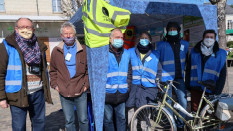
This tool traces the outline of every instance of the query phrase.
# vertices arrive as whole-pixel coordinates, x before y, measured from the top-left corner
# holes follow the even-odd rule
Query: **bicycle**
[[[191,130],[204,130],[207,128],[213,128],[217,126],[221,126],[222,125],[220,124],[225,123],[219,119],[214,115],[218,99],[225,97],[230,97],[228,96],[219,95],[217,96],[213,95],[208,97],[208,98],[205,96],[206,88],[212,86],[214,86],[209,83],[205,83],[201,82],[200,84],[204,86],[204,88],[197,112],[195,112],[189,113],[173,99],[169,96],[168,95],[168,90],[172,87],[176,89],[177,88],[173,85],[173,81],[168,81],[164,87],[165,87],[166,91],[164,91],[161,87],[161,83],[157,80],[156,79],[158,87],[162,92],[163,94],[162,102],[161,99],[157,104],[155,103],[150,103],[141,107],[137,109],[133,116],[131,120],[130,130],[133,131],[141,130],[146,131],[163,130],[170,130],[175,131],[177,130],[176,125],[174,118],[171,114],[166,108],[170,108],[175,116],[178,118],[178,117],[182,119],[185,125],[185,127],[190,129]],[[190,118],[187,120],[180,115],[178,111],[180,111]],[[167,98],[171,100],[174,104],[174,109],[166,100]],[[201,105],[202,107],[203,100],[207,103],[201,111]]]

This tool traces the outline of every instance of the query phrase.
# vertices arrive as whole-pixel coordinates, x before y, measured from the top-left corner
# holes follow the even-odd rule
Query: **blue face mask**
[[[113,44],[112,42],[113,47],[117,48],[117,49],[122,47],[123,45],[123,40],[121,39],[113,39]]]
[[[179,33],[176,31],[170,31],[169,30],[168,35],[173,36],[175,36]]]
[[[145,47],[146,46],[149,44],[149,40],[147,39],[140,39],[140,44]]]

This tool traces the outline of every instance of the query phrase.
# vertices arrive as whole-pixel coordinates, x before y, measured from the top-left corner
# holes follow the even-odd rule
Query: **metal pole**
[[[38,0],[36,0],[37,12],[37,16],[39,16],[39,12],[38,5]]]

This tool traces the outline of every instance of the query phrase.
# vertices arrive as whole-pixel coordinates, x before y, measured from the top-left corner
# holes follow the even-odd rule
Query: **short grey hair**
[[[111,31],[110,37],[112,38],[115,31],[118,31],[122,32],[121,29],[117,28],[115,28],[112,30]]]
[[[15,23],[15,27],[18,27],[18,23],[21,19],[25,19],[29,20],[32,24],[33,29],[34,27],[34,22],[30,19],[26,17],[20,17]]]
[[[76,34],[76,30],[74,25],[72,23],[68,22],[64,22],[61,26],[60,30],[60,34],[61,34],[63,33],[63,29],[67,27],[71,27],[74,31],[75,35]]]

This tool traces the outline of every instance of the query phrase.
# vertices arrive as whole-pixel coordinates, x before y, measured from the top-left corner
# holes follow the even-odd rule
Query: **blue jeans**
[[[174,86],[178,89],[176,90],[175,91],[177,98],[179,104],[185,109],[187,109],[187,100],[186,89],[185,84],[183,79],[175,79],[174,81],[178,82],[180,84],[174,83],[173,82]],[[177,123],[177,127],[182,128],[184,125],[184,121],[183,123],[182,119],[178,118]],[[170,87],[169,92],[168,90],[168,94],[171,98],[172,96],[172,91],[173,87]],[[180,112],[178,112],[182,115],[181,116],[185,118],[187,116],[184,113]],[[173,102],[170,99],[166,101],[169,103],[170,104]],[[169,109],[167,110],[169,110],[172,115],[174,113]]]
[[[113,116],[113,111],[114,109],[116,120],[116,125],[117,131],[126,131],[126,126],[125,109],[125,104],[124,102],[122,103],[117,105],[105,104],[104,115],[104,125],[105,131],[114,131]]]
[[[88,131],[89,129],[88,125],[87,108],[87,94],[85,91],[81,96],[75,97],[63,97],[61,94],[60,97],[62,107],[65,117],[66,124],[65,125],[67,131],[76,131],[75,120],[74,108],[76,105],[76,111],[78,118],[79,123],[79,127],[80,131]]]
[[[44,131],[45,129],[45,102],[43,89],[34,93],[28,95],[28,99],[29,107],[21,108],[22,107],[10,106],[10,107],[12,118],[12,130],[15,131],[26,131],[26,123],[27,111],[29,112],[29,116],[32,124],[32,130],[35,131]]]

